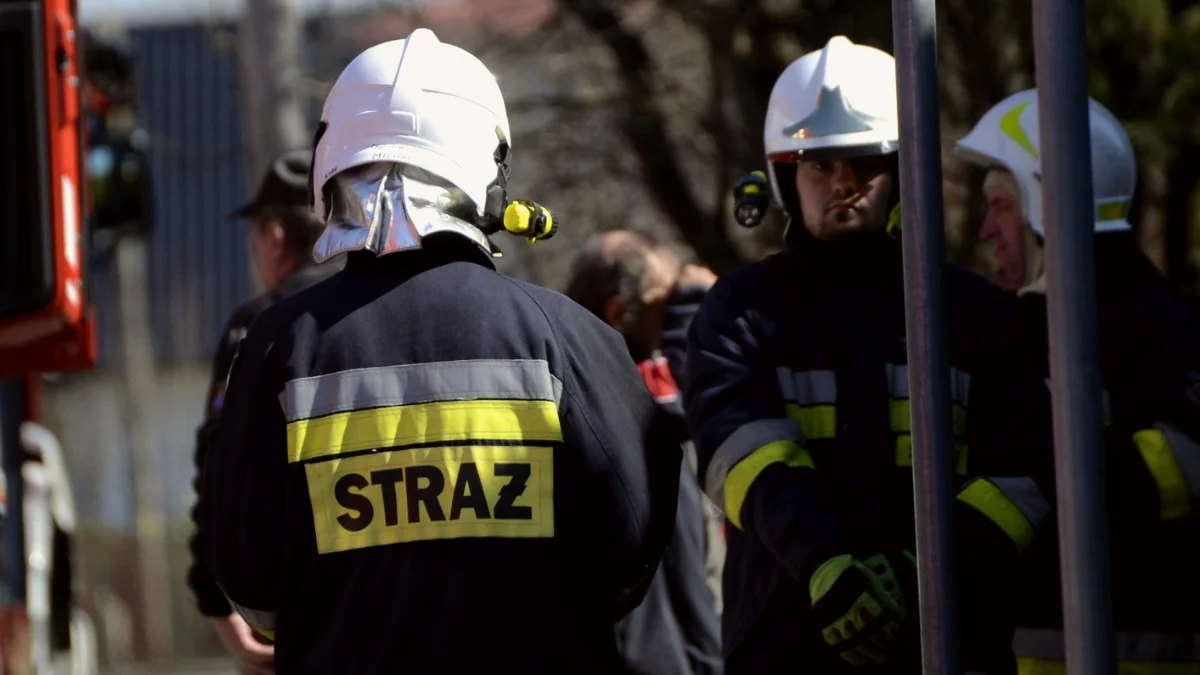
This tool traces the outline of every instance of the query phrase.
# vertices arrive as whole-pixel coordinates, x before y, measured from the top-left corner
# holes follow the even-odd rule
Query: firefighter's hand
[[[825,641],[848,663],[855,666],[882,664],[892,658],[907,611],[907,603],[889,557],[881,554],[861,560],[850,555],[840,555],[826,561],[816,568],[809,581],[812,608]]]
[[[239,614],[235,612],[224,618],[212,620],[222,643],[234,658],[241,672],[247,675],[271,675],[275,674],[274,661],[274,646],[261,643],[252,629]]]
[[[709,268],[693,264],[687,264],[682,267],[680,275],[677,282],[679,285],[700,286],[706,288],[710,288],[717,280],[717,275]]]

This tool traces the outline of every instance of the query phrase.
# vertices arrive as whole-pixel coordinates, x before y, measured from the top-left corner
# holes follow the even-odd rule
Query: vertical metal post
[[[1067,667],[1070,674],[1111,675],[1116,673],[1109,587],[1109,560],[1101,384],[1094,281],[1094,215],[1087,88],[1084,0],[1033,0],[1033,16],[1043,191],[1043,217],[1046,227],[1045,252],[1057,494]]]
[[[0,579],[0,607],[10,610],[24,605],[26,598],[26,565],[24,519],[24,485],[22,473],[22,452],[20,440],[20,426],[24,419],[25,384],[23,378],[0,380],[0,462],[3,468],[6,492],[6,512],[0,529],[0,554],[2,558],[2,569]]]
[[[960,675],[958,644],[954,542],[955,495],[952,482],[953,454],[949,392],[948,338],[945,319],[943,206],[935,0],[892,0],[900,119],[900,177],[908,365],[910,400],[923,670],[928,675]]]

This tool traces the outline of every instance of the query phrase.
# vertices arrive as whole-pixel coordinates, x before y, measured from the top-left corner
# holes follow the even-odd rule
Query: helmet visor
[[[474,203],[465,193],[442,178],[414,166],[393,162],[378,162],[353,168],[334,176],[326,185],[330,211],[325,231],[314,247],[314,259],[321,262],[343,252],[365,250],[378,256],[421,247],[421,238],[437,232],[452,232],[464,236],[490,251],[490,244],[482,232],[473,223],[476,211]]]

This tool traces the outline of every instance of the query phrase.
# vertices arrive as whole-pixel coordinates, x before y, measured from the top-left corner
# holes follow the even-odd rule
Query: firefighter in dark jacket
[[[1128,215],[1137,180],[1136,156],[1123,125],[1101,104],[1089,99],[1095,218],[1096,292],[1099,330],[1101,379],[1104,390],[1113,606],[1120,674],[1165,675],[1200,672],[1200,588],[1195,564],[1200,550],[1200,328],[1200,321],[1172,296],[1160,274],[1137,247]],[[979,236],[993,245],[995,282],[1018,298],[1021,322],[1040,365],[1040,373],[1049,384],[1049,348],[1042,243],[1048,223],[1043,222],[1037,94],[1033,89],[1012,95],[988,111],[957,147],[958,154],[989,169],[984,186],[989,211]],[[1035,542],[1014,645],[1022,675],[1065,673],[1056,530],[1048,529]]]
[[[707,493],[723,508],[730,524],[724,580],[723,642],[727,673],[921,673],[915,580],[912,458],[898,205],[895,61],[889,54],[839,37],[792,63],[775,82],[763,132],[773,198],[789,217],[786,251],[723,276],[706,296],[690,330],[685,401]],[[973,672],[1011,672],[1010,573],[1050,507],[1048,478],[1049,414],[1046,390],[1027,364],[1001,293],[984,279],[947,265],[947,309],[957,486],[960,597],[965,665]]]
[[[674,423],[678,433],[670,439],[673,446],[690,447],[675,373],[682,375],[686,328],[698,306],[698,300],[716,278],[711,271],[696,265],[683,265],[672,253],[641,235],[620,228],[590,238],[571,264],[565,294],[624,335],[631,355],[668,424]],[[706,511],[706,502],[696,478],[694,462],[682,463],[675,528],[656,576],[642,604],[617,626],[619,650],[628,669],[640,675],[720,675],[723,661],[719,640],[719,622],[714,598],[706,579],[707,551],[721,543],[708,540],[712,533]]]
[[[197,496],[202,494],[202,471],[209,445],[223,406],[226,381],[237,345],[251,323],[269,305],[331,275],[339,266],[334,262],[318,266],[312,264],[311,249],[323,229],[323,223],[315,217],[307,203],[307,182],[310,165],[310,152],[299,151],[284,154],[275,160],[266,173],[253,200],[233,213],[231,219],[250,219],[251,256],[260,281],[267,290],[239,306],[231,316],[218,343],[206,399],[204,419],[197,432],[195,455],[196,468],[195,485]],[[196,528],[190,543],[192,559],[187,578],[201,613],[213,620],[223,644],[233,655],[244,673],[271,673],[272,648],[255,640],[248,626],[232,609],[204,564],[203,537],[199,515],[201,508],[199,499],[191,514]]]
[[[406,38],[369,47],[346,67],[329,93],[314,141],[311,199],[327,225],[313,252],[317,261],[347,252],[345,271],[268,308],[251,327],[234,362],[222,420],[206,468],[206,553],[215,578],[237,611],[257,630],[274,638],[279,673],[619,673],[613,624],[641,601],[673,527],[680,455],[656,439],[655,406],[617,333],[560,294],[505,277],[494,271],[489,233],[505,230],[536,240],[553,233],[553,215],[535,203],[508,201],[509,124],[497,80],[477,58],[420,28]]]

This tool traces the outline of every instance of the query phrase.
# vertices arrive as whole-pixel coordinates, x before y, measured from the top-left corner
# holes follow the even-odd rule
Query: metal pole
[[[1033,0],[1033,15],[1038,107],[1042,151],[1043,217],[1046,227],[1045,252],[1057,494],[1067,667],[1070,674],[1109,675],[1116,673],[1109,587],[1109,560],[1101,384],[1094,284],[1094,215],[1087,88],[1084,0]]]
[[[943,208],[935,0],[892,0],[900,118],[900,177],[908,365],[910,398],[923,672],[935,675],[960,675],[953,534],[956,505],[951,472],[955,463],[951,435],[950,381],[944,286]]]

